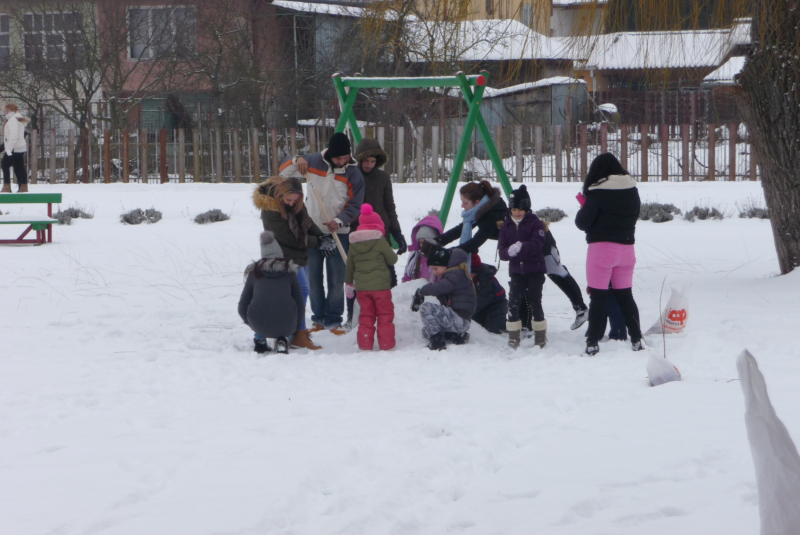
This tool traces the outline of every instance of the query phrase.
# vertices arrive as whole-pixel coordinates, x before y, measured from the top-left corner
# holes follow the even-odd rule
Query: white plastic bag
[[[769,399],[764,378],[753,356],[746,350],[737,358],[737,368],[745,400],[745,421],[756,474],[761,522],[761,535],[796,535],[800,529],[800,455],[786,427],[778,417]]]
[[[679,370],[665,358],[659,357],[653,354],[651,354],[648,361],[647,370],[651,385],[656,386],[669,382],[682,380]]]
[[[673,287],[667,305],[660,318],[645,334],[659,334],[663,333],[670,334],[681,332],[686,326],[688,318],[688,298],[686,297],[685,290],[679,290]]]

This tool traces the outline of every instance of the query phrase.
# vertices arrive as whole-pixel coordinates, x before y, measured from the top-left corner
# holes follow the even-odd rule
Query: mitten
[[[352,284],[345,284],[344,286],[345,290],[345,294],[348,299],[353,299],[355,295],[354,285]]]
[[[518,241],[510,246],[508,249],[508,252],[509,256],[514,257],[518,255],[522,247],[522,243]]]
[[[421,289],[417,289],[412,300],[411,310],[414,312],[418,312],[422,303],[424,302],[425,298],[423,294],[421,293]]]

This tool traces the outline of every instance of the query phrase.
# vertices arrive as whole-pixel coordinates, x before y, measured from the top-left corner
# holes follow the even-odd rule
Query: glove
[[[344,284],[345,294],[348,299],[352,299],[355,297],[355,293],[354,286],[353,284]]]
[[[333,236],[329,234],[326,234],[319,238],[319,248],[325,257],[328,257],[334,254],[337,250],[337,246],[335,240]]]
[[[425,299],[424,295],[421,293],[421,289],[417,289],[412,300],[411,310],[414,312],[418,312]]]
[[[508,249],[508,252],[509,256],[514,257],[519,253],[522,247],[522,243],[518,241],[510,246]]]
[[[398,256],[406,253],[408,250],[407,244],[404,237],[400,231],[396,231],[391,234],[398,246],[397,252],[396,253]]]

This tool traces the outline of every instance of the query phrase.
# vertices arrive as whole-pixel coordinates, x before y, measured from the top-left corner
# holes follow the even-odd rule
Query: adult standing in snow
[[[24,157],[27,150],[27,144],[24,136],[25,132],[25,127],[31,120],[21,115],[17,105],[13,103],[7,103],[5,107],[6,121],[3,130],[3,140],[4,150],[0,164],[2,169],[3,181],[2,193],[11,193],[11,182],[10,171],[12,167],[17,180],[19,193],[28,193],[27,174]]]
[[[488,240],[497,240],[499,236],[499,227],[509,210],[498,188],[493,188],[489,182],[484,180],[478,183],[473,182],[462,186],[459,191],[461,199],[462,213],[462,222],[433,240],[442,245],[446,245],[456,240],[460,241],[458,247],[469,255],[479,252],[479,248]],[[478,230],[473,237],[473,230],[476,225]]]
[[[307,195],[306,202],[309,214],[315,224],[327,235],[337,234],[346,254],[349,244],[349,225],[358,217],[364,197],[364,178],[352,157],[350,141],[344,133],[335,133],[330,139],[327,148],[320,153],[310,154],[305,157],[297,156],[284,163],[279,170],[282,177],[306,177],[316,194]],[[326,329],[338,335],[346,332],[341,326],[345,305],[344,292],[345,262],[337,247],[323,243],[320,248],[309,250],[309,277],[313,327],[310,332]],[[328,287],[326,295],[323,280],[327,280]]]
[[[593,355],[599,352],[599,342],[606,325],[606,303],[610,293],[616,297],[630,335],[634,352],[643,349],[638,309],[632,294],[633,273],[636,260],[634,248],[635,227],[640,211],[640,200],[636,182],[611,153],[604,153],[595,158],[591,165],[578,198],[582,205],[576,216],[576,227],[586,232],[586,238],[589,245],[587,256],[587,280],[590,292],[589,323],[586,354]]]
[[[271,178],[257,186],[253,194],[254,205],[261,210],[261,217],[264,229],[272,232],[282,251],[283,258],[297,266],[297,276],[302,292],[303,303],[302,320],[299,329],[292,338],[291,343],[293,347],[315,350],[321,347],[314,344],[309,335],[305,318],[305,306],[309,292],[308,262],[310,249],[318,248],[321,241],[329,240],[333,242],[331,235],[324,237],[322,232],[309,216],[303,202],[303,191],[301,181],[295,177],[285,178],[280,176]]]

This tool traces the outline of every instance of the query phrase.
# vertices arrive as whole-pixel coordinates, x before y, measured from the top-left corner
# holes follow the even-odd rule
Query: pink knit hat
[[[385,236],[385,228],[384,223],[380,215],[374,212],[373,208],[370,204],[364,203],[361,207],[361,214],[359,218],[359,230],[380,230]]]

